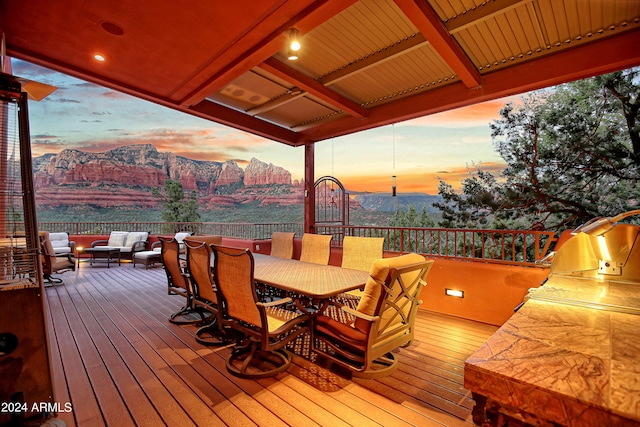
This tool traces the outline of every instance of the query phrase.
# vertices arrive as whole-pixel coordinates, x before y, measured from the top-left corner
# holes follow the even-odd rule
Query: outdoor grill
[[[588,307],[612,311],[640,314],[640,226],[618,222],[628,217],[640,214],[640,210],[623,213],[615,217],[594,220],[582,226],[574,232],[572,237],[565,242],[553,256],[549,275],[543,286],[531,290],[526,299],[542,300]]]
[[[580,227],[561,245],[551,258],[550,273],[542,286],[531,290],[512,317],[472,355],[465,361],[464,385],[472,392],[476,405],[473,410],[474,423],[484,424],[488,417],[491,425],[503,425],[504,420],[515,419],[528,425],[597,426],[637,426],[640,422],[640,415],[637,410],[640,404],[640,344],[637,339],[640,324],[640,226],[619,222],[626,218],[640,214],[639,209],[610,218],[596,219]]]

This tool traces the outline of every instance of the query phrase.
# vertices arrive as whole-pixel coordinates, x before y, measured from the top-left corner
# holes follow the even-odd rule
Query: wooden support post
[[[314,145],[312,142],[305,145],[305,158],[304,177],[305,181],[304,200],[304,233],[315,233],[315,190],[314,186],[315,180],[314,176],[315,170]]]

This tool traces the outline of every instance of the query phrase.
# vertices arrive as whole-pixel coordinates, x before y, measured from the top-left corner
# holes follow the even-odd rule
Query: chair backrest
[[[199,244],[206,244],[207,246],[214,245],[218,245],[222,244],[222,235],[202,235],[200,236],[189,236],[184,238],[182,243],[180,246],[180,250],[182,251],[184,245],[189,244],[192,246],[196,246]],[[210,262],[210,267],[213,268],[213,257],[211,257]]]
[[[330,253],[330,245],[333,235],[323,235],[308,233],[302,235],[302,245],[300,261],[318,264],[327,265],[329,261]]]
[[[383,257],[384,237],[367,237],[345,236],[343,240],[342,268],[347,268],[365,271],[369,271],[374,261]]]
[[[187,256],[187,268],[192,285],[192,290],[196,298],[212,302],[217,304],[217,295],[215,291],[211,266],[212,254],[212,250],[210,246],[203,242],[195,242],[188,239],[184,242]]]
[[[255,302],[258,302],[254,280],[254,261],[250,250],[221,246],[213,246],[214,258],[214,279],[220,296],[224,301],[224,305],[228,316],[259,327],[263,325],[261,314]]]
[[[53,273],[53,266],[55,263],[55,252],[49,237],[50,233],[47,231],[39,231],[39,235],[40,245],[42,256],[42,263],[44,275],[45,274],[51,275]]]
[[[290,259],[293,257],[294,247],[294,242],[295,232],[273,232],[271,240],[271,250],[270,255],[276,257]]]
[[[53,248],[55,253],[71,253],[72,251],[70,244],[69,237],[68,233],[64,232],[49,232],[49,239]]]
[[[380,263],[388,267],[389,273],[384,282],[376,281],[368,281],[365,287],[363,295],[357,307],[357,311],[372,316],[379,316],[379,321],[374,324],[376,330],[370,332],[378,335],[376,341],[395,338],[401,341],[409,342],[413,337],[413,327],[419,302],[421,288],[426,285],[426,277],[434,262],[433,260],[427,260],[419,254],[412,253],[397,257],[387,258],[375,261],[372,270]],[[369,333],[370,322],[357,318],[354,324],[355,328],[365,333]],[[396,347],[401,344],[395,343]],[[406,332],[406,337],[402,337]]]
[[[222,235],[199,235],[197,236],[188,236],[183,239],[183,242],[189,242],[193,245],[197,243],[203,243],[209,245],[214,244],[219,246],[222,242]]]
[[[167,276],[169,287],[179,287],[188,290],[189,288],[185,278],[182,274],[182,270],[180,265],[179,254],[180,251],[179,244],[174,238],[167,238],[159,237],[161,244],[161,256],[164,268]]]

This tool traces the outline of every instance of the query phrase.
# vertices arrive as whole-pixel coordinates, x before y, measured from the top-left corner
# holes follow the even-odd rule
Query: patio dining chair
[[[209,345],[226,345],[230,343],[229,339],[223,332],[220,326],[219,316],[222,314],[219,305],[217,294],[214,283],[212,265],[213,253],[210,245],[205,238],[200,241],[192,239],[185,239],[183,243],[186,251],[186,268],[184,274],[188,282],[193,293],[193,301],[194,307],[199,307],[211,313],[209,322],[199,328],[195,333],[196,341],[202,344]],[[217,242],[222,239],[207,239]]]
[[[218,245],[222,243],[222,235],[192,235],[184,237],[182,243],[189,242],[193,245],[195,243],[204,243],[208,245],[212,245],[213,244]]]
[[[186,299],[185,304],[180,310],[170,315],[169,321],[175,324],[191,324],[206,321],[208,317],[202,307],[196,306],[194,302],[193,294],[190,283],[185,276],[183,263],[180,258],[180,243],[174,238],[159,237],[161,244],[161,253],[162,263],[167,277],[168,291],[168,295],[180,295]]]
[[[62,284],[64,283],[62,279],[58,277],[53,277],[53,274],[60,273],[67,271],[75,271],[76,265],[76,260],[72,253],[62,254],[56,254],[50,239],[50,233],[47,231],[39,231],[39,241],[42,259],[43,277],[45,286],[50,286],[56,284]]]
[[[374,260],[382,258],[383,256],[384,237],[371,237],[345,236],[343,240],[342,268],[347,268],[365,271],[369,271]]]
[[[373,262],[377,259],[383,258],[384,237],[373,237],[345,236],[343,239],[343,250],[341,267],[365,271],[369,271]],[[364,293],[360,288],[337,296],[338,300],[342,299],[350,299],[347,302],[355,306]]]
[[[353,317],[353,321],[343,322],[324,314],[316,316],[313,334],[313,352],[350,371],[354,377],[367,378],[376,378],[389,375],[397,369],[398,362],[392,351],[410,345],[414,337],[415,318],[420,302],[419,298],[422,287],[426,285],[426,277],[433,264],[433,260],[426,261],[421,255],[412,253],[397,257],[380,259],[373,262],[370,271],[370,277],[365,286],[364,294],[355,310],[345,305],[337,307]]]
[[[302,244],[300,261],[324,265],[328,265],[330,254],[330,246],[333,235],[324,235],[309,233],[305,233],[302,237]]]
[[[244,378],[263,378],[273,376],[288,369],[291,362],[291,356],[285,346],[302,334],[308,332],[308,316],[285,308],[292,298],[284,298],[268,303],[259,302],[254,281],[254,260],[250,250],[219,246],[213,246],[214,258],[214,278],[218,293],[219,300],[224,311],[223,315],[219,317],[222,326],[227,326],[240,332],[244,337],[237,340],[236,345],[226,364],[228,371],[233,375]]]
[[[292,259],[294,250],[294,242],[295,232],[273,232],[271,239],[271,248],[270,255],[281,258]]]

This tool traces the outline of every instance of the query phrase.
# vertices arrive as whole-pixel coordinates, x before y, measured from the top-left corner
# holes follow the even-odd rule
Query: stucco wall
[[[419,308],[461,317],[495,325],[502,325],[513,313],[514,308],[519,305],[530,288],[539,286],[549,273],[549,268],[524,267],[444,259],[437,259],[427,278],[428,286],[422,290],[421,298],[423,302]],[[464,291],[464,299],[444,295],[446,288]]]

